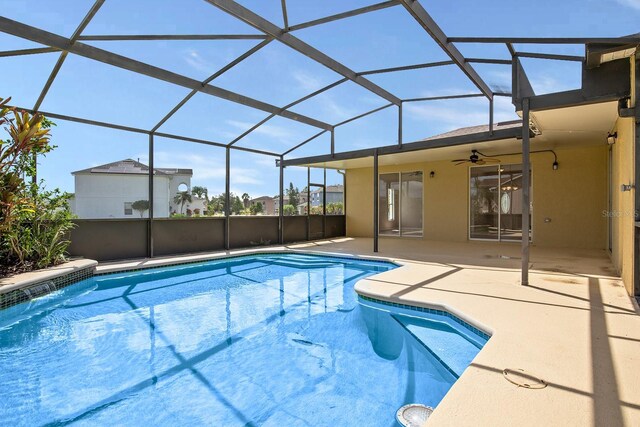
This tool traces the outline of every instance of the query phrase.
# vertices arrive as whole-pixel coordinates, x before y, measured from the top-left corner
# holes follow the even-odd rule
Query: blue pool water
[[[95,277],[40,298],[0,312],[0,426],[67,425],[350,426],[393,426],[396,409],[409,402],[436,406],[486,341],[444,316],[410,312],[359,300],[352,287],[359,279],[397,267],[389,263],[296,254],[267,254]]]

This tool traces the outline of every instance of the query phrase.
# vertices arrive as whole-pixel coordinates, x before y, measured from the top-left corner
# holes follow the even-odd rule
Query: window
[[[423,233],[423,173],[420,171],[409,172],[380,174],[379,179],[379,231],[381,235],[410,236],[420,237]]]
[[[131,215],[133,214],[132,203],[133,202],[125,202],[124,205],[124,215]]]
[[[522,241],[522,165],[498,165],[495,166],[471,167],[470,171],[469,238],[474,239],[506,241]],[[528,234],[531,236],[531,227]]]

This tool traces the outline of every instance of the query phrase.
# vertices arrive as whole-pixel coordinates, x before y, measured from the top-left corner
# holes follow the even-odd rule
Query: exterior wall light
[[[615,133],[609,133],[607,137],[607,144],[610,145],[614,145],[617,140],[617,132],[613,132]]]

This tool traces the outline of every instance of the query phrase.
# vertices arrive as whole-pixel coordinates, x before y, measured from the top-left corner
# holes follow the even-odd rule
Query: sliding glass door
[[[379,214],[378,218],[380,235],[395,236],[411,236],[420,237],[423,233],[423,174],[420,170],[413,172],[379,174]]]
[[[474,239],[505,241],[522,241],[522,165],[498,165],[494,166],[470,167],[470,173],[469,238]],[[528,234],[531,238],[531,227]]]

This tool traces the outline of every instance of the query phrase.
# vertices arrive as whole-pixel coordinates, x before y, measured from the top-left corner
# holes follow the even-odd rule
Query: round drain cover
[[[546,388],[547,384],[544,380],[537,377],[533,375],[527,373],[521,369],[503,369],[503,375],[506,380],[519,387],[531,389],[541,389]]]
[[[408,427],[422,427],[432,413],[433,412],[433,408],[420,404],[410,404],[403,406],[397,411],[396,416],[397,421],[403,426]]]

